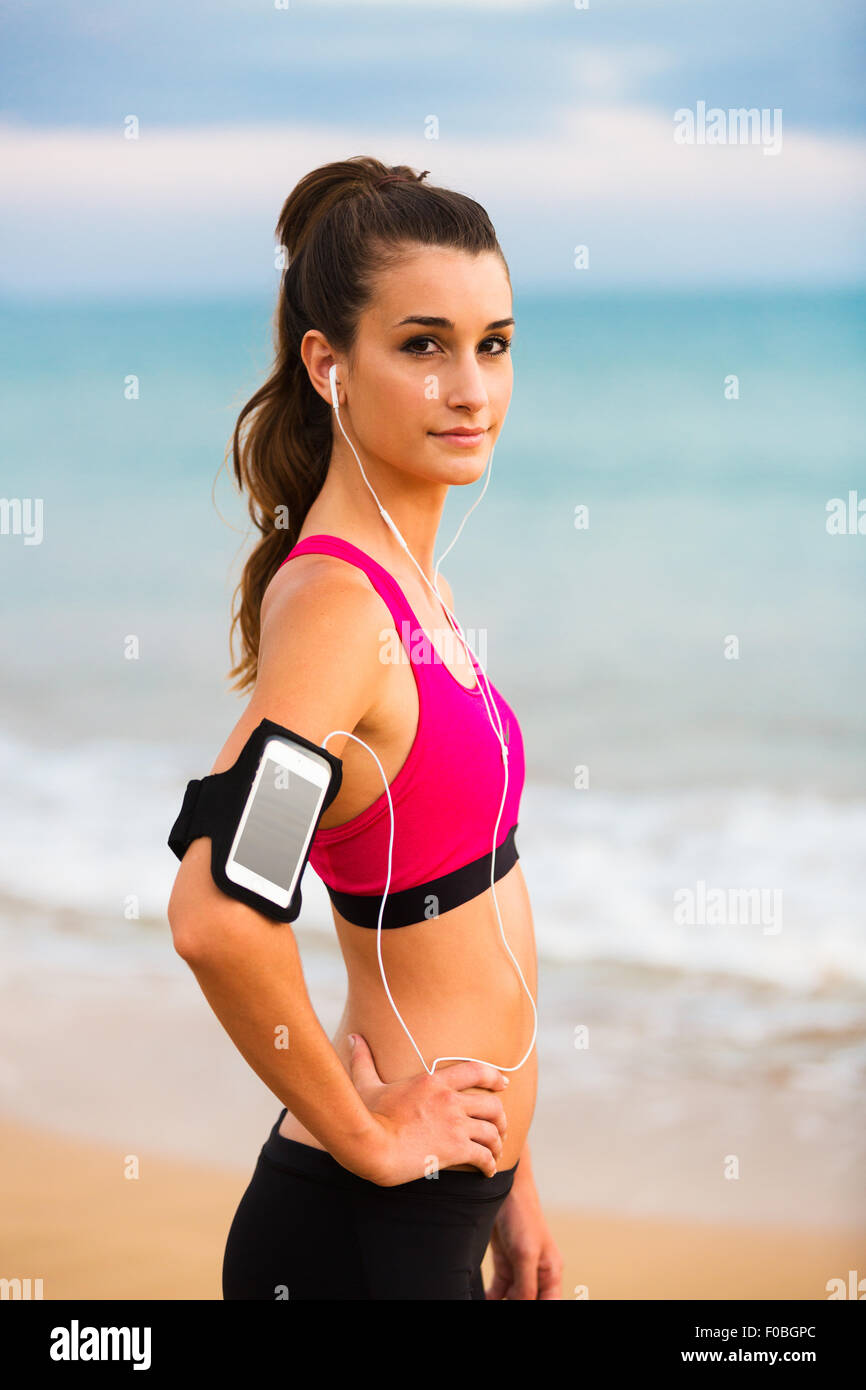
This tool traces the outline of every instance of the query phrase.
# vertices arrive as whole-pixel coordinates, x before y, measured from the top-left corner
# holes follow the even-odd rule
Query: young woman
[[[293,931],[219,891],[210,876],[210,840],[198,838],[184,856],[168,908],[174,941],[220,1020],[251,1066],[283,1103],[231,1225],[223,1263],[225,1299],[559,1299],[562,1261],[542,1216],[526,1141],[537,1094],[535,930],[514,839],[525,766],[517,717],[468,654],[453,623],[452,590],[435,571],[434,547],[447,491],[479,480],[504,422],[512,390],[510,278],[492,226],[481,205],[463,195],[427,184],[409,168],[358,157],[319,168],[303,178],[284,204],[277,231],[289,257],[277,311],[275,371],[242,410],[234,435],[234,468],[261,536],[245,566],[236,613],[244,654],[230,674],[253,695],[211,770],[229,768],[263,717],[322,745],[343,760],[342,788],[320,821],[309,860],[327,886],[349,983],[345,1011],[330,1042],[311,1008]],[[394,814],[392,874],[379,934],[391,825],[385,774]],[[491,1242],[496,1277],[486,1294],[479,1267]],[[381,514],[374,493],[407,543],[405,550]],[[289,1048],[274,1046],[275,1030],[288,1028]],[[391,1000],[385,994],[377,949],[379,939]]]

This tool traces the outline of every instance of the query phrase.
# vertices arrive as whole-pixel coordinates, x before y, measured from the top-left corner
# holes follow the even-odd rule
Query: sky
[[[742,285],[816,286],[863,282],[866,146],[863,44],[865,7],[850,0],[596,0],[273,0],[160,0],[87,3],[5,0],[0,6],[1,294],[29,297],[227,297],[265,291],[276,281],[274,229],[281,205],[297,179],[317,164],[361,153],[431,171],[427,181],[460,189],[484,203],[494,222],[516,285],[583,288]],[[675,111],[697,111],[757,107],[775,124],[777,150],[735,141],[677,143]],[[582,269],[574,266],[577,246],[586,247]]]

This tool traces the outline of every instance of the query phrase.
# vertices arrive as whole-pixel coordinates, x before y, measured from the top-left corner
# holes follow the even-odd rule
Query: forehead
[[[374,295],[364,317],[378,330],[387,330],[409,316],[440,317],[451,320],[458,331],[462,328],[471,329],[511,316],[513,295],[501,257],[493,252],[471,253],[452,248],[422,247],[409,249],[393,265],[379,272],[376,278]]]

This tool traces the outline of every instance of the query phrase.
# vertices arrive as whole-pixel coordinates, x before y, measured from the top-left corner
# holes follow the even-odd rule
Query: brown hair
[[[242,655],[229,673],[234,689],[245,690],[256,680],[262,595],[276,570],[296,542],[305,517],[325,481],[332,447],[331,409],[313,387],[300,354],[300,343],[308,330],[318,328],[336,352],[351,355],[360,315],[374,297],[376,273],[395,263],[411,244],[453,247],[474,254],[492,250],[505,260],[486,211],[469,196],[422,182],[428,171],[420,174],[403,165],[390,167],[366,155],[320,166],[303,177],[286,199],[275,230],[288,259],[274,315],[274,365],[270,376],[241,410],[232,438],[233,471],[240,489],[248,494],[249,515],[261,534],[250,554],[234,594],[229,644],[233,661],[235,627],[240,629]]]

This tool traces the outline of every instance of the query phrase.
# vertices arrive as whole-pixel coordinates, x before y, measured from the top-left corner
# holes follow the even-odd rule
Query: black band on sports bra
[[[434,918],[482,894],[491,885],[491,853],[487,852],[474,861],[424,884],[387,895],[382,920],[382,929],[392,929],[422,922],[427,918]],[[326,885],[331,901],[338,911],[346,920],[365,928],[377,929],[382,894],[358,895],[335,890]],[[516,822],[496,852],[494,882],[502,878],[513,866],[519,857],[515,842]]]
[[[233,766],[221,772],[189,781],[180,811],[168,838],[168,845],[181,861],[190,843],[201,836],[208,836],[212,839],[211,870],[214,881],[222,891],[278,921],[293,922],[302,910],[301,881],[321,816],[337,795],[342,780],[342,761],[329,751],[271,720],[264,718],[251,734]],[[285,909],[249,889],[234,882],[226,876],[225,865],[267,741],[273,736],[288,739],[327,760],[331,767],[331,778],[319,812],[291,901]]]

